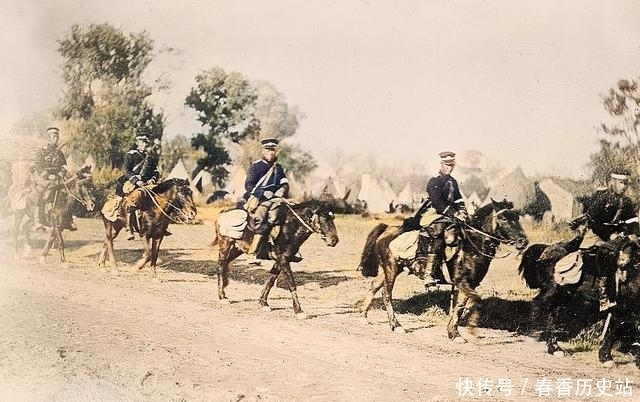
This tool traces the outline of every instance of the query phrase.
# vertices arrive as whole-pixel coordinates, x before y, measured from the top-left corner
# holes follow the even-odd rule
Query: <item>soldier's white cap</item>
[[[446,165],[455,165],[455,153],[451,151],[444,151],[439,153],[440,161]]]
[[[269,138],[261,140],[262,148],[269,149],[276,149],[279,142],[277,139],[273,138]]]
[[[47,134],[51,135],[52,134],[59,134],[59,128],[54,126],[51,126],[46,129]]]

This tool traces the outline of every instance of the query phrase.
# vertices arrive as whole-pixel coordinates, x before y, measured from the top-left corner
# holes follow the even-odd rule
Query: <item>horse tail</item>
[[[518,272],[521,278],[523,278],[530,289],[540,289],[543,281],[543,272],[541,272],[544,268],[540,266],[539,258],[548,246],[545,244],[534,244],[530,246],[523,252],[520,264],[518,268]]]
[[[372,277],[377,275],[380,262],[376,246],[376,243],[379,236],[387,229],[388,225],[380,223],[370,232],[365,243],[361,257],[361,261],[358,267],[364,277]]]

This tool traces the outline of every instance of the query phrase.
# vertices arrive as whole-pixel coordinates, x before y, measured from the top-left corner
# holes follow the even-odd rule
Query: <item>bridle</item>
[[[315,210],[311,218],[311,222],[307,223],[291,206],[296,204],[283,198],[284,203],[291,212],[296,219],[308,230],[313,233],[317,233],[324,237],[324,235],[321,230],[319,223],[319,214]]]
[[[87,202],[81,198],[81,195],[75,195],[71,190],[68,185],[69,184],[75,181],[79,184],[83,183],[82,182],[90,180],[90,177],[86,177],[79,180],[77,176],[75,176],[67,180],[62,182],[63,185],[68,194],[77,201],[81,203],[83,206],[87,207]]]
[[[462,227],[463,232],[468,229],[490,239],[490,240],[494,240],[502,244],[511,245],[515,243],[515,240],[508,239],[501,237],[497,237],[484,231],[478,229],[465,222],[462,222],[463,228]],[[489,255],[481,251],[480,247],[473,242],[469,237],[468,239],[470,243],[471,243],[478,253],[486,257],[496,259],[500,259],[508,257],[511,253],[510,252],[502,256]],[[496,218],[501,214],[509,210],[510,209],[504,208],[497,211],[492,211],[492,222],[496,223],[495,222]],[[497,230],[497,225],[493,225]]]
[[[175,223],[189,223],[191,219],[190,220],[188,216],[185,220],[178,220],[174,218],[165,212],[163,207],[157,201],[156,197],[159,197],[159,195],[150,189],[143,186],[139,187],[140,188],[149,195],[153,203],[162,214],[170,220]],[[177,211],[181,211],[184,209],[174,205],[171,201],[167,201],[168,206],[172,208]]]

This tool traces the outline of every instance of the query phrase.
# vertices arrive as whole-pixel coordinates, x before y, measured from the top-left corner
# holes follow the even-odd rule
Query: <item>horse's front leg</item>
[[[150,259],[150,263],[152,270],[152,279],[157,282],[157,273],[156,266],[159,253],[160,246],[163,239],[163,237],[157,238],[159,239],[153,238],[151,241]]]
[[[58,248],[59,253],[61,262],[64,263],[66,262],[65,249],[65,245],[64,240],[62,234],[63,229],[59,226],[57,226],[55,231],[56,233]]]
[[[57,239],[56,230],[56,225],[53,225],[48,237],[42,250],[42,252],[40,258],[40,262],[44,263],[46,262],[46,258],[52,246],[54,241]]]
[[[229,266],[231,261],[243,253],[228,237],[221,237],[218,243],[219,247],[218,262],[216,269],[219,301],[228,302],[225,290],[229,283]]]
[[[297,288],[288,257],[286,258],[282,258],[281,261],[278,261],[278,265],[285,276],[289,290],[291,294],[294,312],[296,314],[296,318],[301,319],[307,318],[306,313],[302,310],[297,293]]]
[[[138,261],[135,266],[136,269],[141,270],[146,264],[150,260],[151,252],[150,250],[151,246],[149,238],[145,235],[144,235],[140,238],[142,238],[144,246],[144,251],[142,256]]]
[[[276,261],[270,271],[271,274],[265,283],[259,301],[261,308],[265,311],[272,311],[268,303],[268,296],[271,290],[274,285],[281,270],[280,269]]]
[[[456,292],[454,299],[453,306],[450,313],[450,318],[447,327],[447,332],[449,339],[453,340],[457,342],[465,342],[464,338],[462,338],[458,330],[459,321],[461,316],[463,312],[468,299],[468,295],[465,291],[464,286],[458,284],[458,288]]]

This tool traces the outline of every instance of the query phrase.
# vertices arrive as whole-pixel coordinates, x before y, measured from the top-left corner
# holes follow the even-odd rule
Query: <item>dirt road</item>
[[[499,330],[480,327],[478,341],[460,344],[447,340],[444,314],[438,307],[423,306],[425,314],[402,313],[398,315],[408,334],[391,333],[379,302],[366,323],[359,318],[356,305],[370,282],[355,271],[365,235],[377,222],[360,218],[338,217],[337,225],[341,241],[335,248],[327,248],[316,235],[303,246],[304,261],[294,267],[302,306],[310,318],[298,321],[292,312],[289,292],[275,287],[269,300],[274,311],[262,312],[256,302],[267,274],[264,268],[247,268],[240,262],[234,264],[228,293],[231,304],[220,304],[215,296],[215,276],[206,275],[213,272],[212,226],[172,226],[173,236],[166,239],[161,252],[160,284],[150,281],[148,268],[136,273],[130,268],[140,254],[138,241],[116,240],[117,253],[125,265],[116,270],[100,271],[95,263],[101,248],[102,226],[98,220],[78,219],[80,231],[64,234],[68,241],[68,264],[60,264],[54,252],[44,264],[34,255],[12,259],[9,240],[3,240],[0,265],[0,401],[371,401],[528,400],[634,401],[640,393],[640,373],[627,356],[616,354],[619,366],[609,370],[598,365],[594,350],[558,359],[544,353],[544,345],[534,339]],[[496,262],[481,289],[491,295],[491,284],[501,281],[505,272],[514,272],[517,261],[511,258]],[[399,303],[421,292],[419,279],[402,274],[395,295]],[[591,382],[590,396],[581,384]]]

